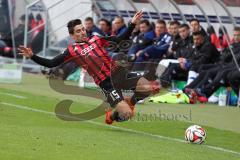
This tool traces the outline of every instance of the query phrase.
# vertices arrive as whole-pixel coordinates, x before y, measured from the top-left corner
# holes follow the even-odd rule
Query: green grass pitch
[[[114,123],[112,126],[104,125],[104,116],[88,121],[64,121],[56,117],[54,110],[57,103],[65,99],[72,99],[74,102],[70,110],[75,113],[82,113],[90,110],[101,104],[101,100],[82,96],[72,95],[66,95],[56,92],[49,87],[48,80],[42,76],[28,74],[24,74],[22,84],[0,84],[0,160],[7,160],[83,160],[94,159],[104,160],[108,159],[123,160],[149,160],[153,159],[172,160],[240,160],[240,108],[234,107],[221,107],[214,105],[207,104],[185,105],[172,105],[147,103],[143,105],[137,105],[136,117],[132,121],[121,123]],[[186,128],[192,124],[197,124],[203,126],[207,132],[207,138],[205,143],[201,145],[193,145],[184,142],[184,133]],[[169,116],[170,118],[154,119],[144,119],[142,115],[152,115],[156,113]],[[180,115],[179,119],[175,119],[170,116]]]

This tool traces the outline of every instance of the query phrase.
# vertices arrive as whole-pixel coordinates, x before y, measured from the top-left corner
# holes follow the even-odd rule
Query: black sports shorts
[[[122,67],[118,67],[111,75],[111,76],[106,79],[99,84],[100,87],[102,91],[103,92],[107,102],[109,103],[111,107],[115,107],[116,105],[117,104],[123,100],[124,100],[123,93],[122,95],[122,90],[135,90],[137,83],[142,76],[135,76],[129,77],[129,72],[126,68]]]

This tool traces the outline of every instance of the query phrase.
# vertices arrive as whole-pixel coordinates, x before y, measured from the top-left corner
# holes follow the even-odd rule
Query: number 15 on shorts
[[[118,91],[114,90],[110,93],[110,95],[113,101],[114,100],[121,98],[120,97],[120,95],[116,92]]]

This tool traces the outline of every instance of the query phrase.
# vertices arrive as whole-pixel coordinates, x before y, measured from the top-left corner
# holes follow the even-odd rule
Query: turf
[[[22,83],[17,85],[5,84],[0,84],[0,159],[13,160],[43,159],[60,160],[71,159],[69,160],[82,159],[152,159],[189,160],[216,160],[240,160],[240,109],[233,107],[219,107],[215,105],[172,105],[147,103],[143,105],[138,105],[135,119],[131,121],[123,123],[116,123],[112,126],[108,126],[104,124],[104,116],[99,117],[90,121],[63,121],[54,115],[55,105],[64,99],[72,99],[74,102],[71,111],[75,113],[82,113],[90,110],[101,104],[101,100],[82,96],[66,95],[58,93],[50,88],[46,79],[39,75],[24,74],[24,78]],[[190,124],[196,124],[201,125],[207,130],[207,141],[202,145],[192,145],[184,142],[184,131]],[[163,116],[160,118],[151,119],[151,115]],[[36,110],[28,110],[32,108]]]

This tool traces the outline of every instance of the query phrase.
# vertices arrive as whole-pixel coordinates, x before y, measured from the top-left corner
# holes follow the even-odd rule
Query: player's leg
[[[179,65],[179,63],[170,63],[169,65],[163,73],[160,78],[161,82],[161,85],[162,83],[163,87],[167,87],[170,86],[172,79],[174,73],[178,73],[176,72],[176,68],[177,68],[181,67]]]
[[[198,77],[192,82],[195,83],[193,88],[199,88],[204,85],[208,83],[209,79],[213,79],[216,75],[220,68],[218,68],[220,67],[215,65],[209,64],[205,64],[207,65],[202,65],[200,66],[198,72],[199,73]],[[190,85],[192,84],[191,82]]]
[[[110,110],[106,111],[106,122],[107,124],[111,124],[113,121],[117,121],[120,122],[128,120],[131,116],[132,118],[132,111],[129,106],[124,99],[124,98],[120,89],[115,89],[110,79],[107,79],[102,82],[99,85],[106,98],[106,100],[110,105],[113,108]],[[113,110],[115,111],[112,111]]]
[[[130,90],[134,90],[134,95],[129,99],[126,98],[125,100],[128,104],[132,110],[134,110],[134,106],[138,101],[143,99],[149,96],[149,95],[158,93],[160,89],[160,86],[158,82],[156,81],[150,81],[143,77],[137,76],[129,78],[128,77],[128,70],[124,69],[126,68],[122,68],[118,70],[117,75],[116,73],[112,74],[112,81],[114,88],[121,89]]]
[[[117,92],[115,89],[114,92],[114,96],[116,97],[110,96],[112,95],[108,96],[108,102],[112,108],[111,110],[106,111],[106,123],[108,124],[112,124],[113,122],[114,121],[121,122],[129,120],[133,115],[133,112],[128,103],[125,101],[120,92]]]
[[[220,87],[225,84],[225,81],[227,77],[227,74],[232,71],[232,68],[230,67],[226,67],[228,68],[222,68],[222,69],[218,71],[217,75],[214,77],[213,81],[205,86],[202,87],[204,88],[200,88],[201,92],[202,93],[208,98]]]
[[[196,79],[186,86],[183,90],[184,93],[189,96],[190,103],[195,104],[197,99],[201,99],[202,102],[207,101],[207,99],[203,97],[202,96],[197,94],[195,90],[199,88],[203,88],[203,86],[204,86],[208,83],[209,79],[212,79],[218,73],[219,69],[219,67],[215,67],[208,70],[202,69],[200,72],[200,73]],[[208,65],[204,65],[204,67],[206,66]]]
[[[130,105],[133,106],[140,100],[142,100],[146,98],[151,95],[155,95],[155,94],[159,93],[160,88],[160,84],[156,81],[150,81],[143,77],[141,77],[137,82],[135,89],[134,95],[131,97],[130,101]]]
[[[230,84],[230,85],[236,94],[239,96],[239,92],[240,80],[240,74],[238,70],[235,70],[235,71],[228,73],[227,78],[227,79]]]

